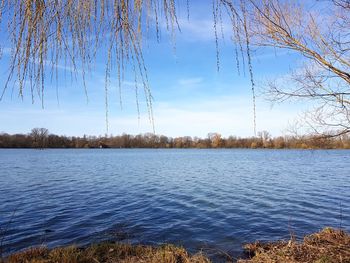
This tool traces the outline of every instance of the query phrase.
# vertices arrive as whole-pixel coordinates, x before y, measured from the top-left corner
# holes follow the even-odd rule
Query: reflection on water
[[[342,227],[350,231],[350,151],[260,150],[105,150],[0,150],[0,225],[4,230],[4,249],[8,253],[34,245],[45,244],[51,246],[74,244],[82,245],[103,240],[111,240],[150,244],[157,244],[168,242],[182,245],[192,252],[203,249],[213,257],[221,249],[236,257],[240,255],[242,243],[257,240],[270,240],[288,238],[291,230],[299,236],[316,231],[325,226]]]

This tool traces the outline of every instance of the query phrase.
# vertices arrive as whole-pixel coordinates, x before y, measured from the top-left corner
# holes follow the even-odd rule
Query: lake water
[[[350,151],[344,150],[195,150],[184,150],[97,149],[93,150],[0,150],[0,225],[3,230],[1,236],[4,253],[10,253],[35,245],[45,244],[49,247],[72,244],[84,245],[103,240],[108,240],[148,244],[172,243],[182,245],[191,252],[203,250],[215,260],[220,260],[220,249],[235,257],[241,256],[243,243],[259,240],[287,239],[293,231],[298,237],[317,231],[326,226],[341,227],[350,231]]]

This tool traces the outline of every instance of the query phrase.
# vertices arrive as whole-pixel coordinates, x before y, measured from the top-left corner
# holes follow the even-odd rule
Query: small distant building
[[[103,148],[110,148],[110,146],[102,142],[99,142],[98,144],[98,148],[102,149]]]

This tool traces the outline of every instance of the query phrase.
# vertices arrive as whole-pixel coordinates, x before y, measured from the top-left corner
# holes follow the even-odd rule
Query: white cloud
[[[220,97],[193,102],[177,107],[173,107],[176,105],[160,105],[160,107],[155,109],[156,128],[158,133],[174,136],[184,135],[197,136],[205,136],[209,132],[218,132],[225,136],[233,135],[246,136],[253,136],[253,107],[251,103],[251,98],[247,97]],[[259,104],[257,107],[257,130],[269,130],[273,135],[279,135],[287,128],[289,121],[292,121],[296,115],[295,113],[286,109],[272,109],[266,104]]]
[[[156,103],[153,107],[156,133],[174,137],[187,135],[204,137],[210,132],[218,132],[225,136],[233,135],[242,136],[253,136],[253,109],[250,96],[245,97],[232,96],[228,97],[216,97],[189,101],[180,105],[170,102]],[[78,110],[69,109],[61,110],[48,109],[46,110],[25,110],[18,109],[7,113],[3,112],[0,117],[0,122],[7,124],[2,126],[1,130],[11,133],[23,133],[28,132],[34,127],[46,127],[52,132],[57,134],[76,135],[90,134],[91,135],[100,135],[105,134],[106,130],[105,113],[103,109],[97,110],[87,106]],[[290,122],[296,117],[296,113],[287,108],[276,108],[272,109],[266,104],[258,103],[257,108],[257,130],[267,130],[275,136],[282,134]],[[136,113],[134,114],[111,110],[109,116],[109,133],[115,134],[127,133],[134,134],[152,132],[152,128],[147,113],[141,113],[140,122]]]

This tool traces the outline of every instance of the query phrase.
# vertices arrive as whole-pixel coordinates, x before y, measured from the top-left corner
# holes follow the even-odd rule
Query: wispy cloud
[[[185,17],[178,17],[177,21],[181,32],[176,31],[177,38],[181,38],[181,41],[192,42],[202,42],[215,41],[215,37],[214,20],[212,16],[207,14],[200,17],[192,17],[189,19]],[[220,39],[222,35],[229,40],[232,35],[232,25],[228,17],[223,17],[223,21],[218,21],[217,26],[217,32]],[[162,32],[168,32],[167,25],[165,20],[160,20],[160,25]]]
[[[156,133],[171,136],[184,136],[184,135],[205,137],[210,132],[218,132],[225,136],[233,135],[244,136],[253,136],[253,119],[252,106],[249,97],[241,96],[223,96],[210,98],[193,100],[189,103],[159,102],[154,104],[154,117]],[[44,110],[35,109],[24,112],[20,109],[11,111],[7,114],[5,110],[0,117],[0,123],[6,123],[6,132],[12,133],[29,131],[34,127],[47,127],[52,133],[71,135],[81,135],[85,134],[100,135],[106,132],[105,114],[104,109],[98,109],[87,106],[76,109],[65,107],[65,110],[58,110],[53,108]],[[295,117],[297,113],[281,107],[272,109],[266,104],[260,102],[257,106],[257,122],[258,130],[268,130],[274,135],[281,135]],[[152,125],[150,124],[149,117],[146,112],[141,113],[140,122],[136,113],[127,112],[122,113],[119,111],[111,110],[109,120],[109,131],[114,134],[129,133],[134,134],[152,132]]]
[[[12,50],[10,49],[12,48],[6,47],[2,47],[1,50],[2,55],[6,55],[7,56],[11,55]]]
[[[186,86],[192,86],[197,85],[203,82],[203,78],[199,77],[195,77],[191,78],[183,78],[178,80],[179,85]]]
[[[214,34],[213,20],[209,19],[197,19],[191,18],[190,20],[184,19],[179,19],[179,23],[181,30],[181,34],[179,34],[182,39],[189,41],[209,41],[214,40],[215,35]]]
[[[81,74],[83,72],[81,68],[75,67],[74,66],[72,62],[68,61],[66,62],[68,63],[62,63],[59,61],[54,61],[48,60],[44,60],[44,66],[47,68],[56,70],[55,69],[66,71],[68,72]],[[1,49],[2,55],[7,56],[11,56],[13,52],[13,49],[9,47],[2,47]],[[37,61],[30,60],[30,62],[35,64],[37,65],[40,63]]]
[[[218,132],[226,136],[232,135],[245,136],[253,136],[253,108],[251,104],[251,98],[244,96],[223,96],[190,101],[191,103],[176,104],[170,103],[162,103],[156,104],[154,109],[155,117],[156,132],[172,136],[178,136],[187,135],[204,137],[210,132]],[[271,109],[268,104],[260,103],[257,106],[258,110],[257,119],[257,126],[258,130],[268,130],[274,135],[278,135],[282,134],[289,124],[296,116],[296,112],[291,111],[282,107]],[[148,126],[147,116],[142,116],[140,126],[143,131]]]

